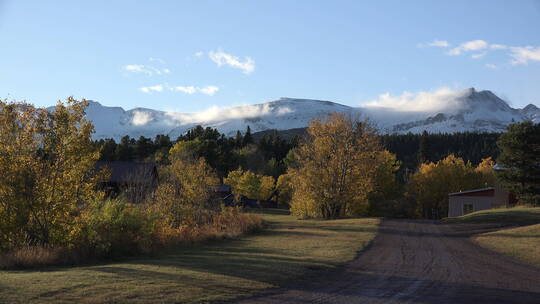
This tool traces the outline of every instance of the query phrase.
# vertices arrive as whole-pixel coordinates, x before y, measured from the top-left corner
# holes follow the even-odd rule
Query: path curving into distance
[[[320,278],[315,278],[311,283],[272,290],[240,301],[238,303],[404,303],[447,304],[461,303],[488,304],[500,303],[540,304],[540,269],[517,262],[512,259],[480,247],[469,240],[471,226],[451,226],[429,221],[403,220],[383,220],[379,232],[371,246],[356,259],[339,270]]]

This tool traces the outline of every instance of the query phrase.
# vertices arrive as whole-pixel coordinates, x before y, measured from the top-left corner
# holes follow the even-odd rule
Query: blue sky
[[[51,105],[57,100],[71,95],[95,100],[107,105],[129,108],[142,107],[185,112],[199,111],[209,107],[259,103],[284,96],[329,100],[350,105],[357,105],[378,100],[380,95],[406,96],[435,91],[441,88],[460,89],[471,87],[490,90],[509,101],[512,106],[523,106],[529,103],[540,105],[540,1],[274,1],[0,1],[0,99],[25,100],[40,106]]]

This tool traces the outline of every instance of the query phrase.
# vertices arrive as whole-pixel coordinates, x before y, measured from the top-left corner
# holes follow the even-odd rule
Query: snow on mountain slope
[[[540,108],[532,104],[529,104],[521,110],[520,111],[522,115],[536,123],[539,123],[540,121]]]
[[[473,88],[462,91],[464,93],[453,100],[453,107],[444,111],[431,115],[424,119],[397,124],[386,128],[385,131],[389,133],[408,133],[406,132],[419,133],[425,131],[436,133],[473,131],[480,132],[500,132],[504,131],[507,125],[513,122],[519,122],[528,119],[521,111],[510,107],[507,103],[489,91],[477,91]]]
[[[106,138],[113,138],[118,139],[125,135],[136,137],[142,136],[153,137],[158,134],[166,134],[174,139],[197,125],[216,128],[221,132],[227,135],[234,135],[237,130],[244,131],[249,125],[253,132],[271,129],[284,130],[294,128],[306,127],[312,119],[323,118],[333,112],[349,113],[356,112],[355,108],[327,101],[285,98],[266,103],[226,108],[214,107],[204,111],[195,113],[181,113],[160,111],[142,108],[138,108],[126,111],[121,108],[104,106],[91,100],[87,113],[87,118],[94,123],[96,132],[93,137],[97,139]]]
[[[244,131],[249,124],[253,132],[271,129],[283,130],[306,127],[311,120],[324,117],[333,112],[346,113],[359,117],[368,118],[384,133],[419,133],[425,130],[434,133],[473,131],[484,132],[501,132],[509,123],[530,120],[538,122],[540,118],[540,109],[532,104],[522,109],[514,109],[490,91],[477,91],[471,88],[444,97],[440,106],[424,108],[416,107],[398,107],[371,105],[352,107],[328,101],[304,99],[285,98],[260,104],[231,107],[213,107],[202,112],[190,113],[167,112],[143,108],[137,108],[127,111],[118,107],[107,107],[92,101],[87,110],[87,118],[94,123],[96,131],[94,139],[113,138],[118,139],[125,135],[136,138],[140,136],[153,137],[158,134],[167,134],[174,139],[196,125],[212,127],[229,136],[234,135],[237,130]]]

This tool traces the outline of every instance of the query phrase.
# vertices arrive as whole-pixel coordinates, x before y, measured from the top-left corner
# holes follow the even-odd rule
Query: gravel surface
[[[517,303],[522,304],[531,303],[540,304],[540,269],[520,263],[510,258],[484,249],[468,240],[472,234],[486,231],[494,228],[469,225],[448,225],[427,221],[401,220],[383,220],[378,235],[370,246],[360,254],[358,258],[338,270],[323,277],[314,278],[308,283],[301,283],[284,288],[274,289],[250,298],[243,299],[237,303],[431,303],[435,304],[474,303]]]

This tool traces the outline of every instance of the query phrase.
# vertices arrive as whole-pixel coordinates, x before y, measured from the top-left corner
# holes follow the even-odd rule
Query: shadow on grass
[[[471,282],[444,282],[428,279],[421,275],[403,276],[390,276],[364,271],[349,282],[329,282],[316,282],[292,288],[290,294],[281,294],[284,290],[274,290],[246,298],[247,302],[257,303],[261,299],[265,299],[269,303],[278,303],[285,300],[289,303],[324,303],[400,303],[445,304],[463,303],[486,304],[500,303],[517,304],[537,304],[540,297],[540,292],[484,286],[480,286]],[[411,288],[416,291],[407,293]],[[316,295],[316,298],[311,298],[310,295]]]

